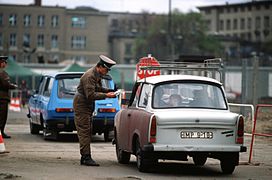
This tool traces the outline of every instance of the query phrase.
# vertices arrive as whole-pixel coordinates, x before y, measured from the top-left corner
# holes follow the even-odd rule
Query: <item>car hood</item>
[[[210,126],[217,125],[232,125],[236,124],[237,119],[239,115],[226,110],[220,110],[198,109],[181,109],[183,110],[177,109],[169,109],[165,110],[162,110],[154,112],[155,117],[156,116],[158,125],[179,125],[177,124],[184,125],[212,125]]]

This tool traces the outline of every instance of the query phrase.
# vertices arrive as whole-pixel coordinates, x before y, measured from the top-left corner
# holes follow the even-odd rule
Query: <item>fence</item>
[[[249,159],[249,163],[251,163],[252,157],[253,147],[254,141],[254,137],[257,136],[272,137],[272,134],[268,133],[256,133],[256,126],[258,114],[259,111],[258,110],[262,107],[270,107],[271,109],[272,105],[264,104],[257,104],[255,113],[254,118],[254,123],[252,133],[252,135],[250,149]]]

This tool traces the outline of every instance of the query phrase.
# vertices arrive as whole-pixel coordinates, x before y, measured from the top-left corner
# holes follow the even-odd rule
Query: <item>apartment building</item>
[[[132,13],[112,12],[108,12],[109,16],[108,18],[109,30],[109,52],[112,58],[120,60],[120,64],[137,64],[139,57],[138,58],[134,51],[135,45],[135,41],[138,36],[143,36],[147,31],[148,27],[152,22],[158,15],[154,14],[144,13],[146,12],[140,13]]]
[[[242,40],[253,42],[259,42],[257,41],[265,42],[272,39],[272,1],[270,0],[256,1],[252,0],[244,3],[230,4],[219,5],[198,7],[198,8],[206,20],[209,31],[210,34],[231,36],[233,37],[237,37]]]
[[[85,63],[95,63],[98,59],[98,55],[103,54],[108,55],[108,15],[95,9],[87,7],[81,7],[73,9],[66,9],[65,7],[53,6],[42,6],[40,0],[35,0],[35,3],[31,5],[16,5],[0,4],[0,55],[6,55],[13,56],[17,62],[28,63],[57,63],[64,60],[72,60],[81,61]]]

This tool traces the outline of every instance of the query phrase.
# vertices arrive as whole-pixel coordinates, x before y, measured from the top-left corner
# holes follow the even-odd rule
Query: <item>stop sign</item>
[[[140,79],[144,79],[142,78],[153,76],[160,75],[160,70],[152,69],[144,70],[139,67],[148,66],[160,66],[159,62],[153,57],[149,56],[148,57],[144,57],[140,59],[138,64],[136,66],[137,73],[137,77]]]

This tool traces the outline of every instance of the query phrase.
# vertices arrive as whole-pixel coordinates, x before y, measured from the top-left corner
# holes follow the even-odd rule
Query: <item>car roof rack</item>
[[[198,62],[191,62],[187,61],[185,62],[181,62],[161,60],[159,61],[160,65],[159,66],[155,66],[151,64],[149,66],[149,64],[140,67],[141,70],[145,70],[144,73],[149,70],[160,70],[162,74],[166,75],[167,74],[175,74],[194,75],[208,77],[215,79],[221,82],[223,82],[224,77],[223,76],[223,62],[221,58],[214,58],[210,59],[205,59],[201,62],[197,61]]]

